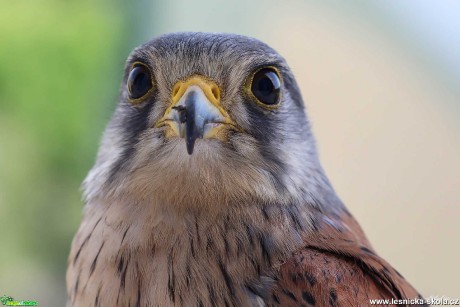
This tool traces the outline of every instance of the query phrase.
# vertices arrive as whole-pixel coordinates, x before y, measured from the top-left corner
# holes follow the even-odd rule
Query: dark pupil
[[[129,75],[128,80],[128,87],[131,98],[139,98],[143,96],[150,90],[151,86],[151,81],[149,72],[147,68],[140,66],[138,66],[133,68]]]
[[[272,81],[268,78],[261,78],[259,81],[258,88],[261,94],[265,96],[267,96],[271,94],[273,92],[274,88]]]
[[[262,69],[255,74],[253,80],[252,84],[251,89],[255,97],[265,104],[269,105],[273,105],[278,103],[279,99],[280,86],[281,86],[279,78],[277,74],[271,69]]]

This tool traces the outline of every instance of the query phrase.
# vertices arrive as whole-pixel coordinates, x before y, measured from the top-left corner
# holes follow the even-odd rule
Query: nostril
[[[218,100],[220,99],[220,91],[217,85],[213,85],[211,89],[211,91],[215,99]]]
[[[186,107],[182,106],[176,106],[172,108],[176,110],[177,110],[179,114],[179,119],[180,123],[185,123],[187,120],[187,111]]]

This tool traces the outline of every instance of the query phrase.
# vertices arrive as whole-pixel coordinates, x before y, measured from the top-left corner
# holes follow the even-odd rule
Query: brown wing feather
[[[413,299],[420,296],[414,288],[394,269],[384,260],[375,253],[355,219],[347,211],[334,218],[318,213],[314,219],[315,231],[305,236],[306,245],[300,250],[294,253],[279,269],[275,278],[277,282],[270,297],[269,305],[294,306],[310,305],[321,306],[370,306],[370,299]]]

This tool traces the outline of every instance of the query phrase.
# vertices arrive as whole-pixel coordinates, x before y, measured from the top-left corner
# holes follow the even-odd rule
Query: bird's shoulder
[[[293,306],[313,305],[318,306],[365,306],[370,305],[370,299],[413,299],[420,296],[414,288],[389,264],[374,252],[357,221],[344,209],[343,214],[332,216],[318,213],[313,220],[314,230],[307,234],[304,239],[305,245],[297,251],[279,267],[275,274],[275,285],[268,300],[270,305]]]

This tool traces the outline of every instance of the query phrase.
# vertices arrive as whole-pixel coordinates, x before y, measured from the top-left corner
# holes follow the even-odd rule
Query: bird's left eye
[[[153,84],[151,74],[149,69],[143,64],[138,63],[134,65],[129,74],[127,82],[128,91],[130,99],[136,100],[143,97],[153,88]]]
[[[279,102],[280,98],[280,94],[281,84],[279,76],[277,72],[274,68],[269,67],[267,68],[263,68],[255,72],[252,79],[251,90],[252,93],[259,102],[266,106],[271,107],[276,106]]]

